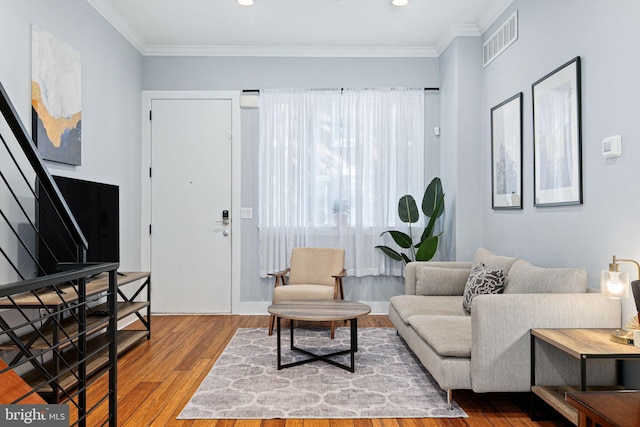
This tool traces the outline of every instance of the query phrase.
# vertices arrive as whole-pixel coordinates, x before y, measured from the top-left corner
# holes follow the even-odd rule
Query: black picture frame
[[[522,103],[523,93],[519,92],[491,109],[491,148],[492,170],[492,209],[496,210],[507,209],[522,209],[523,180],[522,167],[523,158],[522,153],[522,120],[523,116],[522,109]]]
[[[534,160],[534,207],[547,206],[583,204],[582,177],[581,92],[581,63],[579,55],[532,84],[533,122]]]

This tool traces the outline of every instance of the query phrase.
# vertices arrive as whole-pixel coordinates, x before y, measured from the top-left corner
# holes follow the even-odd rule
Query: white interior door
[[[231,101],[227,99],[153,99],[151,103],[152,110],[151,131],[151,269],[153,273],[152,308],[154,313],[231,313],[231,225],[222,219],[224,211],[230,219],[231,199]]]

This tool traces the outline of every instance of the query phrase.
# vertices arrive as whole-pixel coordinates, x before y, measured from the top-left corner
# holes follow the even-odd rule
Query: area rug
[[[278,370],[276,364],[276,333],[269,337],[265,328],[244,328],[238,330],[194,395],[177,419],[358,418],[443,418],[468,417],[456,403],[451,411],[447,406],[446,395],[408,349],[393,328],[359,328],[358,333],[358,349],[355,360],[355,374],[321,361]],[[295,346],[320,354],[349,348],[350,337],[349,328],[336,328],[336,338],[331,340],[327,329],[295,329]],[[282,364],[308,357],[289,350],[289,333],[287,327],[282,336]],[[349,366],[349,354],[334,359]]]

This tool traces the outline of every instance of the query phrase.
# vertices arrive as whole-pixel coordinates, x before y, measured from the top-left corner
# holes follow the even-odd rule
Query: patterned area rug
[[[445,394],[404,344],[393,328],[359,328],[358,333],[358,349],[355,360],[355,374],[321,361],[316,361],[278,371],[276,365],[276,333],[269,337],[266,329],[239,329],[180,415],[177,419],[259,419],[290,418],[441,418],[468,417],[456,403],[452,411],[448,409]],[[349,347],[349,328],[337,328],[335,340],[329,340],[329,329],[295,329],[295,345],[315,353],[323,354]],[[289,328],[283,328],[282,345],[282,364],[308,357],[289,350]],[[349,366],[349,354],[334,359]]]

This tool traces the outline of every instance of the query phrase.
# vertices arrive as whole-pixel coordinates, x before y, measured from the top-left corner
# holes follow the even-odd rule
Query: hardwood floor
[[[529,394],[477,394],[466,390],[454,391],[454,399],[468,414],[470,418],[438,419],[356,419],[218,420],[175,420],[238,328],[257,327],[268,327],[269,316],[190,316],[152,316],[151,340],[138,345],[120,358],[118,364],[118,426],[150,426],[273,427],[416,427],[441,426],[571,426],[562,420],[534,422],[529,419]],[[370,315],[357,320],[359,328],[372,327],[393,327],[387,317]],[[108,408],[105,401],[89,418],[87,425],[101,425],[107,420]],[[106,378],[101,378],[90,387],[99,389],[97,394],[104,393],[107,387]]]

